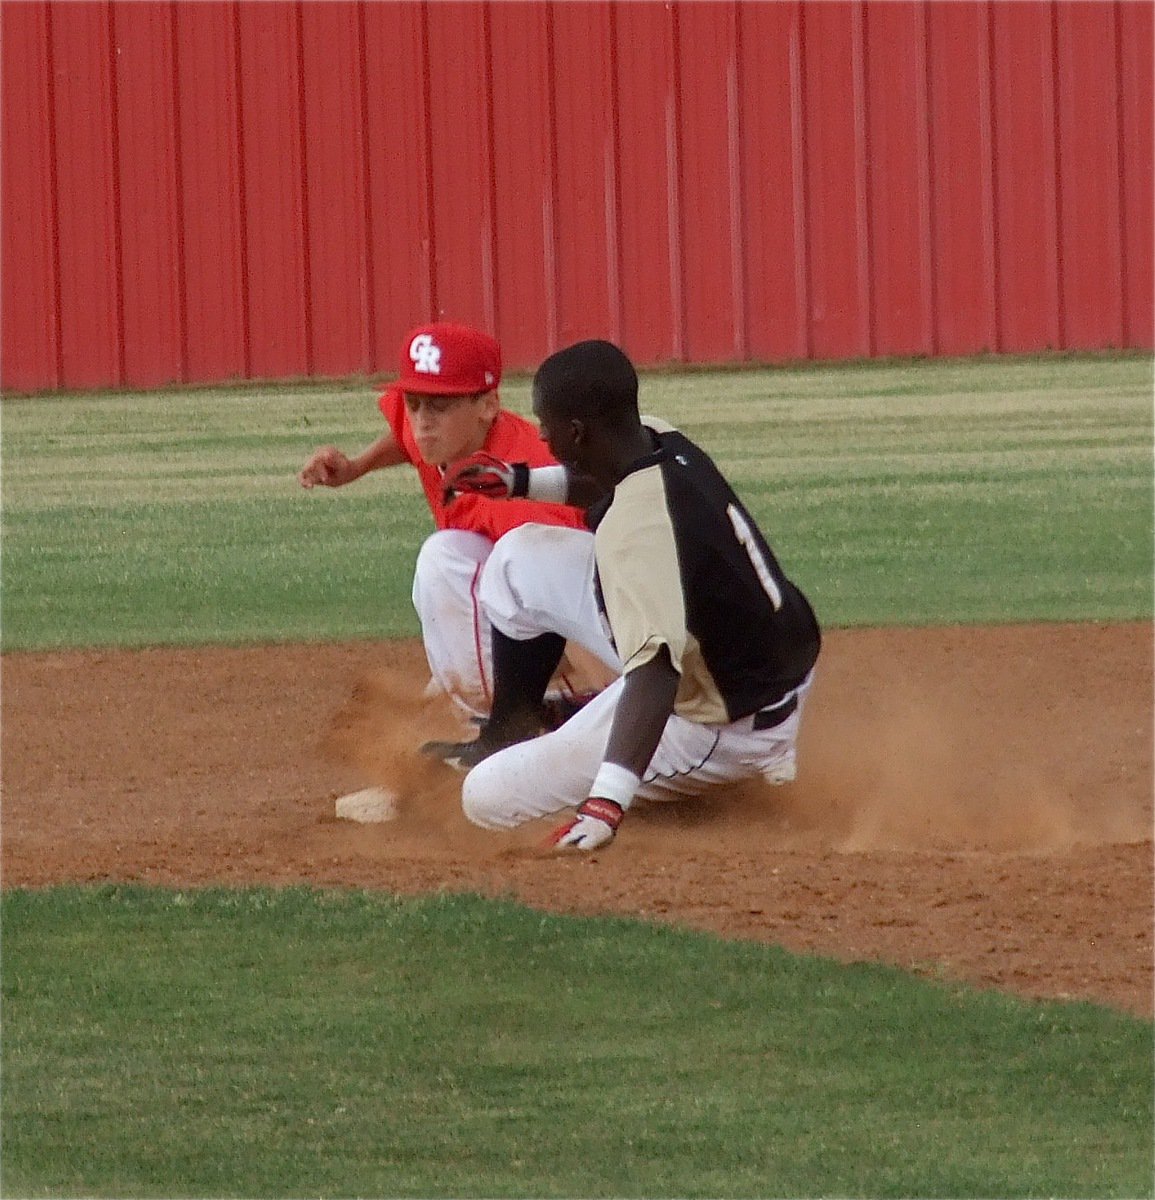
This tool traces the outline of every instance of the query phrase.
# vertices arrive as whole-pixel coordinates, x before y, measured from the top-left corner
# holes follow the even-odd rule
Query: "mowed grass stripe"
[[[1152,615],[1152,461],[1151,363],[1144,358],[1009,360],[650,375],[643,378],[643,407],[680,424],[714,454],[767,530],[785,565],[808,591],[826,625],[1080,618],[1102,621]],[[299,490],[294,475],[309,451],[324,441],[359,450],[380,432],[373,384],[30,399],[6,403],[4,445],[5,649],[415,635],[407,582],[419,544],[432,527],[413,471],[378,473],[340,492]],[[526,379],[505,386],[505,403],[525,413],[530,405]]]

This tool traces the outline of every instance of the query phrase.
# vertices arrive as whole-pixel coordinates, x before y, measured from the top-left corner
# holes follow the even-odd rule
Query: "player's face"
[[[498,410],[499,401],[495,391],[478,395],[466,396],[443,396],[405,393],[405,402],[411,429],[422,458],[429,464],[439,466],[454,462],[483,448],[487,435]]]
[[[581,451],[575,436],[573,421],[563,417],[553,409],[535,386],[533,390],[532,403],[533,411],[538,421],[541,437],[547,444],[553,457],[561,463],[581,470]]]

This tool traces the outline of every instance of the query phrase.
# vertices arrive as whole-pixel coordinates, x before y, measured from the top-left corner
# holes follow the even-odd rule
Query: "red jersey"
[[[456,529],[479,533],[494,541],[513,528],[531,522],[586,529],[584,512],[571,506],[524,499],[494,500],[477,495],[461,494],[448,507],[442,503],[442,473],[439,467],[425,463],[413,438],[402,390],[390,387],[380,397],[378,405],[404,455],[417,471],[438,529]],[[517,414],[500,409],[482,449],[506,462],[524,462],[532,467],[552,465],[556,463],[535,427]]]

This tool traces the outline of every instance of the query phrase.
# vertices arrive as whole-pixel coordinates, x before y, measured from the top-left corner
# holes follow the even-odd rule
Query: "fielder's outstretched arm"
[[[311,455],[298,475],[299,484],[306,489],[316,486],[339,487],[352,482],[375,470],[398,465],[407,460],[391,430],[384,433],[364,450],[352,458],[335,446],[322,446]]]

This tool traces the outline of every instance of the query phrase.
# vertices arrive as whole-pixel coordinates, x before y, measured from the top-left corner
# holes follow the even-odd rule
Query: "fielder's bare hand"
[[[590,851],[608,845],[613,839],[624,815],[624,809],[614,801],[596,796],[588,798],[577,810],[574,819],[554,832],[548,840],[548,846],[558,851],[575,850]]]
[[[315,486],[340,487],[356,479],[359,475],[350,459],[339,448],[332,446],[324,446],[315,451],[298,474],[298,481],[302,487],[308,489]]]

